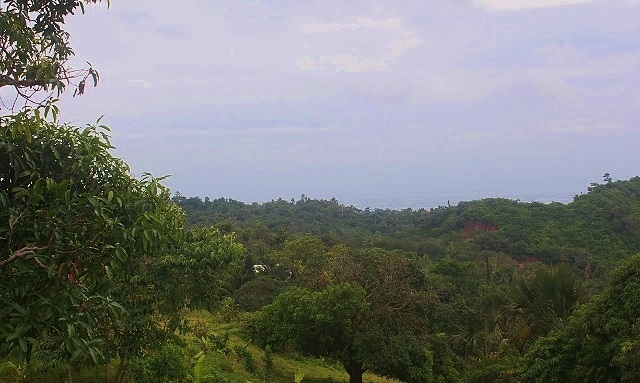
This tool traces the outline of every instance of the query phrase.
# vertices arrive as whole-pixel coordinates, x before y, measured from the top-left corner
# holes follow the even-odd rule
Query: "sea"
[[[526,191],[517,191],[494,193],[483,191],[466,191],[464,192],[454,192],[391,194],[388,195],[382,194],[375,195],[371,194],[364,194],[358,195],[350,194],[334,196],[342,204],[348,206],[354,206],[360,209],[364,209],[368,208],[372,210],[379,209],[401,210],[409,208],[413,210],[436,208],[442,206],[454,206],[461,202],[477,200],[488,198],[504,198],[522,202],[531,202],[550,203],[557,202],[566,204],[572,201],[575,195],[568,192]]]

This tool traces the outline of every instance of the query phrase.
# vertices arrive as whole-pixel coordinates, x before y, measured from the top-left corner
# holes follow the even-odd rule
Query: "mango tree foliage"
[[[301,236],[296,238],[286,241],[282,250],[272,252],[270,258],[273,265],[273,272],[280,275],[295,278],[311,278],[326,262],[326,247],[322,241],[317,237],[313,236]]]
[[[363,323],[371,315],[370,306],[365,300],[366,293],[362,287],[355,284],[343,284],[332,286],[320,292],[313,292],[303,288],[295,288],[279,296],[273,304],[267,306],[255,316],[253,324],[253,335],[261,345],[271,347],[277,351],[290,346],[312,355],[332,358],[341,362],[351,377],[350,382],[361,382],[364,369],[363,363],[360,361],[358,345],[367,341],[367,337],[359,323]]]
[[[266,275],[262,275],[245,283],[237,290],[233,294],[233,301],[241,310],[251,312],[257,311],[268,304],[272,303],[278,295],[282,292],[283,288],[287,285],[286,281],[278,280]]]
[[[11,117],[3,117],[0,122],[0,303],[2,319],[0,323],[0,352],[4,354],[15,350],[22,360],[27,359],[35,343],[60,351],[72,363],[89,354],[96,361],[101,359],[95,324],[112,318],[123,310],[106,293],[109,282],[144,257],[157,254],[179,235],[184,221],[183,212],[171,202],[169,193],[158,180],[147,175],[140,180],[132,177],[126,164],[121,160],[113,157],[106,127],[90,125],[83,129],[47,122],[34,113],[23,111]]]
[[[326,254],[327,264],[318,273],[323,278],[301,279],[301,283],[308,285],[285,292],[255,315],[250,325],[251,335],[262,345],[278,349],[292,347],[308,354],[331,358],[340,362],[350,376],[350,383],[361,383],[363,371],[369,370],[411,382],[417,379],[415,367],[426,363],[429,354],[425,353],[428,310],[434,301],[430,295],[421,290],[423,281],[421,273],[411,261],[406,258],[382,251],[355,251],[344,246],[338,246]]]
[[[1,0],[0,9],[0,87],[10,86],[16,89],[17,96],[31,102],[33,94],[40,90],[62,92],[69,83],[75,85],[77,94],[83,94],[87,77],[92,77],[93,83],[97,83],[98,75],[90,65],[87,69],[73,69],[68,64],[68,60],[75,55],[69,43],[69,33],[62,29],[66,17],[79,11],[84,12],[85,4],[96,3],[101,0],[66,0],[48,1],[26,0]]]

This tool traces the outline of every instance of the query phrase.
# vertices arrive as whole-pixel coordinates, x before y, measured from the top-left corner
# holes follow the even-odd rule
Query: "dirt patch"
[[[461,231],[461,234],[464,238],[469,239],[473,238],[476,233],[481,232],[492,232],[497,230],[498,226],[494,224],[485,222],[478,220],[470,221],[465,223],[465,225]]]

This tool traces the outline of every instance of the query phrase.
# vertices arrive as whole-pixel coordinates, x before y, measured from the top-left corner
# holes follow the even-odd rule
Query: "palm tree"
[[[547,335],[550,331],[560,328],[579,303],[581,295],[578,279],[571,267],[566,264],[560,264],[554,267],[539,270],[529,278],[521,278],[516,281],[511,296],[512,303],[511,308],[514,319],[514,340],[523,353],[539,337]]]

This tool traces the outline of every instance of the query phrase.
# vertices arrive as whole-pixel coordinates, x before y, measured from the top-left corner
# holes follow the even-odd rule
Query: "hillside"
[[[303,195],[298,201],[275,200],[265,203],[248,204],[230,199],[220,198],[211,200],[178,195],[173,198],[188,214],[188,225],[215,225],[227,231],[237,231],[241,239],[250,250],[257,242],[276,247],[288,237],[305,234],[320,236],[327,244],[339,242],[358,247],[370,245],[390,250],[401,249],[421,256],[442,257],[447,244],[462,239],[472,240],[479,249],[502,252],[517,260],[539,260],[545,263],[570,262],[586,266],[587,262],[610,263],[627,257],[640,250],[640,177],[635,177],[629,180],[591,184],[587,193],[577,195],[569,204],[553,203],[523,202],[497,198],[489,198],[426,210],[403,210],[359,209],[341,204],[336,200],[314,200]]]

